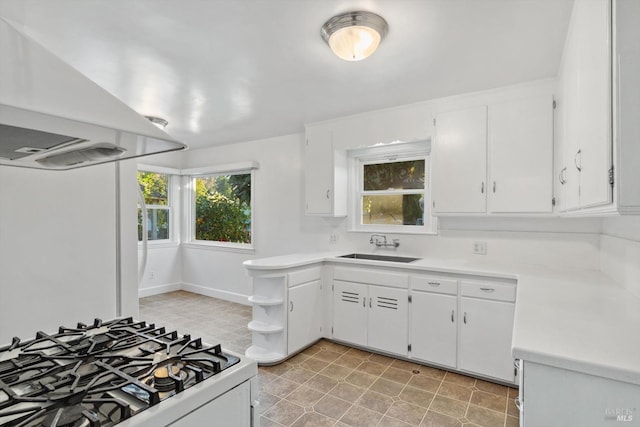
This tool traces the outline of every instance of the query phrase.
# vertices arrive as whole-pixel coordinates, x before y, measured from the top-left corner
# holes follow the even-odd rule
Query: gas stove
[[[222,350],[220,345],[206,345],[203,340],[130,318],[123,318],[104,322],[98,319],[89,325],[80,323],[74,328],[60,327],[57,333],[50,334],[38,332],[35,338],[23,342],[16,337],[9,346],[0,348],[0,426],[31,427],[106,427],[118,424],[138,425],[144,421],[155,426],[171,423],[161,409],[167,399],[185,393],[198,398],[189,400],[205,404],[254,375],[255,367],[247,369],[248,364],[237,356]],[[198,408],[183,404],[187,399],[176,399],[177,403],[170,405],[172,416],[177,420]],[[246,373],[234,381],[229,381],[230,375],[220,375],[236,365]],[[222,387],[215,387],[217,375],[225,379]],[[162,422],[152,419],[154,413],[159,415]],[[135,417],[151,408],[147,416]]]

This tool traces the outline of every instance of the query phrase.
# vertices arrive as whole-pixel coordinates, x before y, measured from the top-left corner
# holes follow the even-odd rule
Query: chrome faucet
[[[378,247],[393,247],[397,248],[399,245],[399,239],[393,239],[393,243],[387,243],[387,239],[386,235],[378,234],[372,234],[370,238],[370,244],[375,244],[377,248]]]

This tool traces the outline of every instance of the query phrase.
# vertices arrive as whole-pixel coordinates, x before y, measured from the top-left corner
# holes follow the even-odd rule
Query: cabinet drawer
[[[479,298],[493,300],[511,302],[515,302],[516,292],[516,284],[511,284],[490,282],[470,281],[461,281],[461,295],[463,296]]]
[[[321,267],[315,267],[288,273],[288,287],[290,287],[309,282],[321,279],[321,274],[322,270]]]
[[[410,276],[410,283],[412,290],[430,292],[444,294],[457,295],[457,279],[441,278],[430,276]]]
[[[408,288],[408,284],[409,278],[407,274],[398,273],[380,270],[375,270],[338,267],[334,267],[334,279],[344,281],[370,284],[401,288]]]

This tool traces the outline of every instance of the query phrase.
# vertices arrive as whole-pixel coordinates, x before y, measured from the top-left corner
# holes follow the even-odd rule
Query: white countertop
[[[322,253],[296,254],[245,261],[244,266],[253,273],[291,268],[326,262],[368,266],[382,266],[390,268],[517,279],[517,294],[512,345],[512,353],[515,358],[618,380],[640,385],[640,299],[599,271],[572,270],[526,265],[477,263],[468,261],[426,258],[407,264],[339,258],[344,252],[326,252]]]

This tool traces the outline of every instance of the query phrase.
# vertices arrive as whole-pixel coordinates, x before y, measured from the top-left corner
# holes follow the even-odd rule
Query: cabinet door
[[[442,113],[436,115],[435,130],[435,141],[433,153],[433,180],[434,208],[436,213],[482,213],[486,211],[486,193],[487,189],[486,176],[487,134],[487,110],[485,105],[468,109]]]
[[[331,130],[327,128],[317,127],[313,127],[306,130],[305,160],[305,213],[311,215],[330,215],[332,211],[331,189],[333,185],[333,158],[332,137]]]
[[[551,97],[526,98],[489,106],[489,159],[490,171],[488,183],[489,211],[499,213],[552,213],[553,185],[552,181],[553,171],[553,101]]]
[[[288,330],[288,355],[312,343],[321,337],[321,326],[323,313],[320,280],[310,282],[289,288],[288,315],[288,320],[287,324]]]
[[[481,374],[511,382],[515,381],[513,359],[511,355],[511,342],[513,326],[514,304],[510,302],[492,301],[465,297],[461,297],[461,307],[462,322],[460,329],[458,356],[458,368],[464,370]]]
[[[368,346],[377,349],[401,355],[407,355],[408,339],[407,329],[408,317],[408,291],[405,289],[392,288],[370,285],[367,304],[369,309],[368,318],[368,341]]]
[[[333,338],[363,346],[367,346],[367,313],[368,309],[367,302],[367,285],[349,282],[334,281],[333,290]]]
[[[410,339],[412,356],[425,361],[456,368],[457,327],[457,297],[453,295],[448,295],[423,292],[414,292],[412,296],[411,311],[411,335]]]

